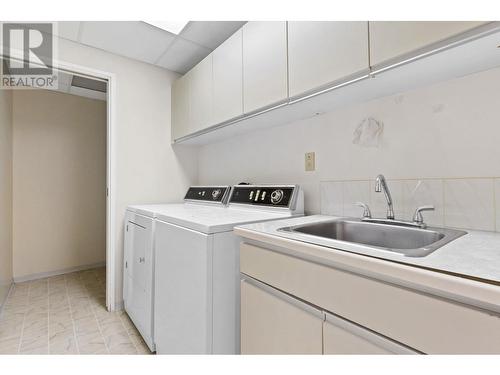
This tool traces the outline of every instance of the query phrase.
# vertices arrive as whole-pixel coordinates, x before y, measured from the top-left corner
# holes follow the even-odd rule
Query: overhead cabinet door
[[[172,108],[171,124],[172,128],[172,134],[173,140],[177,139],[189,134],[189,104],[190,100],[189,93],[189,75],[186,74],[175,81],[172,86],[171,100]]]
[[[331,22],[297,21],[288,23],[289,86],[291,98],[292,97],[361,72],[368,72],[369,65],[368,40],[368,22]]]
[[[286,29],[286,22],[280,22],[260,21],[258,22],[249,22],[243,26],[243,86],[244,112],[248,113],[286,100],[288,96],[287,87],[287,52]]]
[[[322,333],[323,313],[304,303],[252,279],[246,279],[241,282],[241,354],[322,354]]]
[[[213,123],[220,123],[242,115],[243,113],[243,96],[242,45],[242,30],[239,30],[228,39],[213,52]]]
[[[408,53],[457,34],[461,33],[485,23],[485,22],[432,21],[415,21],[411,22],[407,21],[385,21],[383,22],[370,22],[370,43],[371,65],[374,66],[395,57]]]
[[[193,133],[205,129],[213,124],[213,65],[212,61],[213,55],[210,54],[190,71],[188,74],[190,105],[190,110],[189,133]]]

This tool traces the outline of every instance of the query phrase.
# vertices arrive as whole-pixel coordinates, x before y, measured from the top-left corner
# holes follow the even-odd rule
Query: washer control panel
[[[188,190],[184,198],[185,202],[186,201],[211,202],[225,204],[228,196],[229,196],[230,186],[191,186]]]
[[[278,186],[264,185],[260,186],[254,185],[237,185],[233,187],[233,190],[229,202],[230,203],[276,207],[280,207],[289,208],[294,196],[294,192],[297,187],[295,186]]]

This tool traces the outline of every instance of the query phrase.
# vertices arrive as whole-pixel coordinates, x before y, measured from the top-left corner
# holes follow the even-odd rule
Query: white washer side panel
[[[232,232],[219,233],[214,235],[213,257],[213,354],[240,354],[240,284],[239,261],[239,250],[240,238]]]
[[[213,235],[207,235],[174,225],[163,222],[157,220],[155,234],[155,253],[156,257],[155,276],[155,341],[158,354],[208,354],[212,352],[212,251]]]

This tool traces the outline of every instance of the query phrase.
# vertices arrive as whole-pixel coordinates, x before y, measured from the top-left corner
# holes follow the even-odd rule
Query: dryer
[[[157,212],[168,213],[175,216],[181,213],[188,216],[192,215],[203,206],[209,207],[211,211],[223,209],[230,193],[230,186],[192,186],[188,190],[182,203],[147,205],[133,205],[128,207],[126,212],[125,225],[123,276],[123,288],[124,308],[142,336],[151,351],[155,351],[154,328],[154,292],[155,288],[154,281],[155,276],[154,245]]]
[[[157,353],[162,354],[236,354],[240,352],[240,306],[239,239],[233,232],[234,227],[241,224],[288,218],[297,215],[303,215],[303,191],[296,185],[235,185],[232,190],[228,206],[224,208],[201,206],[190,211],[158,210],[154,238],[155,260],[155,293],[154,335]]]

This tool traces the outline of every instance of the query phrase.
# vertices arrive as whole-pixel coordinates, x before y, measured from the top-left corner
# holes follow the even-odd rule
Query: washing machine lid
[[[158,211],[156,216],[158,220],[188,228],[189,229],[208,234],[229,231],[233,230],[235,226],[263,221],[276,220],[303,214],[303,193],[298,185],[236,185],[232,188],[228,207],[191,204],[187,203],[182,207],[167,207]]]
[[[222,206],[226,205],[228,199],[231,191],[231,187],[226,185],[219,185],[215,186],[190,186],[187,191],[184,198],[185,203],[195,203],[201,205],[206,205],[211,207],[218,206]],[[184,203],[165,203],[163,204],[133,205],[128,206],[126,210],[152,218],[157,218],[157,211],[167,212],[170,210],[174,210],[174,212],[178,212],[184,205]]]
[[[148,217],[153,218],[157,218],[157,211],[168,211],[169,209],[176,210],[180,207],[184,206],[184,203],[168,203],[164,204],[160,204],[140,205],[131,205],[127,207],[128,211]]]
[[[233,230],[235,226],[263,221],[274,220],[292,217],[292,212],[272,212],[261,210],[252,210],[224,207],[210,207],[193,204],[184,204],[183,206],[173,207],[166,207],[157,211],[156,220],[176,225],[192,230],[207,234],[219,233]]]

